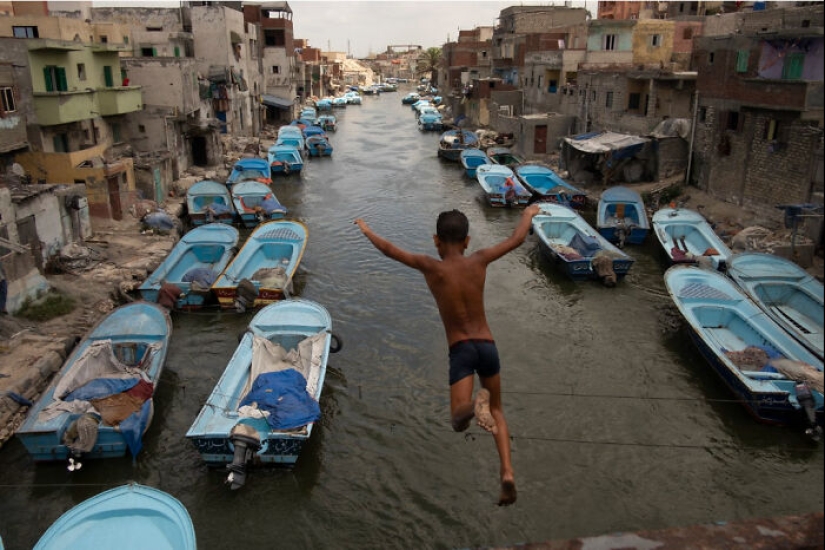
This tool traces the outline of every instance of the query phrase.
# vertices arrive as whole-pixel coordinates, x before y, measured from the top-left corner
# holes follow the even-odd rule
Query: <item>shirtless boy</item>
[[[517,495],[511,457],[509,433],[502,407],[499,357],[486,317],[484,305],[484,290],[487,266],[523,243],[529,231],[533,217],[539,213],[539,207],[534,205],[525,209],[517,226],[509,237],[498,244],[464,255],[469,243],[469,224],[465,215],[457,210],[442,212],[439,216],[433,238],[440,260],[428,255],[411,253],[374,233],[364,220],[359,218],[354,221],[374,246],[386,256],[421,272],[436,302],[445,330],[450,352],[450,391],[452,426],[455,431],[465,431],[474,417],[481,428],[493,434],[500,460],[501,491],[498,505],[509,505],[515,503]],[[478,373],[482,388],[473,400],[474,373]]]

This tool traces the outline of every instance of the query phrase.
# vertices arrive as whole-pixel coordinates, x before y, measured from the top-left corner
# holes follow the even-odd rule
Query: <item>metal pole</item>
[[[695,89],[694,96],[694,104],[690,138],[689,145],[688,160],[685,177],[684,185],[689,185],[691,168],[692,166],[692,156],[694,145],[695,130],[697,118],[698,108],[699,91]]]

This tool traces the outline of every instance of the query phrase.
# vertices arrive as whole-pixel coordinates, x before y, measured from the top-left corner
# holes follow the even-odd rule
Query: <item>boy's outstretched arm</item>
[[[478,251],[477,253],[483,255],[488,263],[496,260],[521,245],[525,240],[531,227],[533,217],[540,213],[540,209],[537,203],[529,206],[523,211],[518,223],[514,229],[512,234],[506,239],[495,245]]]
[[[421,269],[423,260],[426,256],[411,253],[401,248],[384,238],[375,233],[362,218],[358,218],[353,222],[360,228],[362,232],[370,241],[376,249],[386,256],[412,268]]]

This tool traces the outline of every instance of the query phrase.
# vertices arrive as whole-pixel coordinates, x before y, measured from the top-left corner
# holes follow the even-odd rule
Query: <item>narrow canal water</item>
[[[304,173],[272,184],[278,197],[309,229],[309,243],[297,277],[295,294],[327,306],[344,349],[332,357],[321,404],[323,417],[294,469],[254,469],[242,490],[229,491],[223,471],[206,469],[185,434],[222,371],[252,313],[174,314],[174,334],[152,424],[139,458],[90,462],[71,474],[63,464],[34,465],[16,439],[0,451],[0,534],[10,550],[30,549],[51,523],[70,507],[106,489],[132,480],[165,490],[181,500],[193,518],[200,550],[262,547],[358,549],[456,548],[499,545],[823,510],[823,449],[793,432],[757,424],[737,405],[691,344],[663,285],[664,262],[654,242],[628,250],[637,260],[627,279],[611,290],[596,283],[571,283],[539,256],[535,237],[490,267],[487,292],[488,314],[503,362],[503,398],[512,436],[519,500],[513,507],[498,508],[498,460],[491,437],[473,426],[465,436],[450,430],[446,345],[437,310],[420,275],[378,254],[351,222],[363,216],[375,230],[410,250],[436,254],[431,242],[437,213],[459,207],[471,222],[471,250],[508,237],[520,213],[485,206],[477,183],[464,176],[460,166],[436,157],[438,134],[419,132],[411,108],[401,104],[402,92],[364,98],[363,105],[341,109],[332,158],[310,159]]]

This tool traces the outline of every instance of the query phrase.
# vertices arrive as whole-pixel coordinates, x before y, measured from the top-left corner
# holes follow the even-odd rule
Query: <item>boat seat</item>
[[[625,204],[623,203],[617,203],[616,206],[615,213],[615,217],[620,220],[624,219],[625,217]]]

